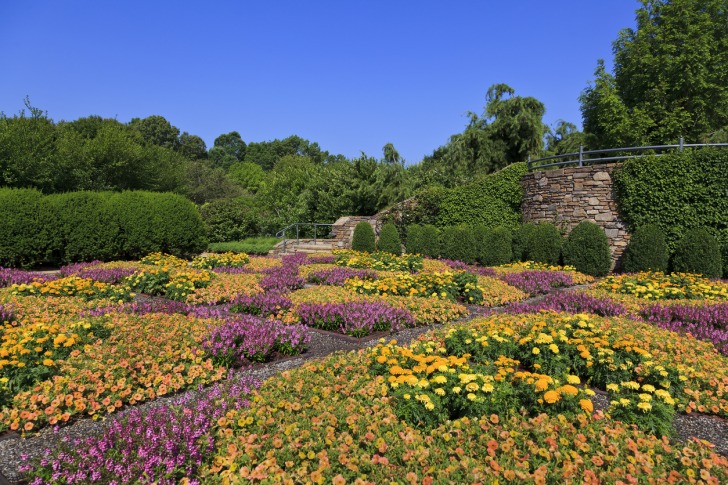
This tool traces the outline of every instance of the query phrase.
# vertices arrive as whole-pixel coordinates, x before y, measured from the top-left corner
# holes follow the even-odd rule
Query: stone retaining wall
[[[618,212],[611,176],[613,170],[621,164],[607,164],[528,173],[521,180],[525,193],[522,209],[524,222],[551,222],[567,232],[583,220],[589,220],[598,224],[604,229],[608,237],[612,254],[613,268],[621,266],[621,259],[630,236]]]

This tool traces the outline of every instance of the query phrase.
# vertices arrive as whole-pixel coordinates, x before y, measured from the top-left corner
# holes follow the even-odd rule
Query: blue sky
[[[634,11],[640,6],[636,0],[492,1],[205,1],[4,1],[0,2],[0,110],[11,116],[21,110],[25,96],[56,120],[70,120],[93,114],[128,122],[131,118],[160,114],[182,130],[201,136],[210,147],[217,135],[238,130],[246,142],[281,138],[294,134],[319,143],[323,149],[353,157],[361,151],[379,158],[383,145],[391,141],[408,163],[415,163],[465,127],[467,111],[482,113],[486,88],[495,83],[509,83],[519,95],[536,97],[546,105],[545,121],[551,125],[561,118],[581,125],[578,97],[591,78],[598,58],[605,58],[611,67],[611,44],[621,28],[634,26]]]

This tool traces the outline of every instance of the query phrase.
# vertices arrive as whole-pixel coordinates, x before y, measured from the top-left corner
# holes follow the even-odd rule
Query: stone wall
[[[343,248],[350,249],[352,244],[353,234],[355,228],[357,224],[363,221],[370,223],[377,237],[381,229],[381,218],[380,214],[372,216],[348,216],[339,218],[333,225],[332,230],[334,234],[333,240],[339,248]]]
[[[613,267],[620,267],[623,253],[629,239],[629,234],[618,212],[611,176],[612,172],[620,164],[607,164],[528,173],[520,180],[526,192],[522,208],[524,222],[552,222],[567,232],[583,220],[589,220],[598,224],[604,229],[609,240],[613,263]]]

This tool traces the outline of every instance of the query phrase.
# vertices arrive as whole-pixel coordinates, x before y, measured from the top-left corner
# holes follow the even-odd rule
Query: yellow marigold
[[[560,397],[559,393],[553,390],[550,390],[545,393],[543,398],[547,403],[552,404],[553,404],[559,401]]]
[[[579,403],[582,410],[591,413],[593,412],[593,404],[591,400],[587,399],[581,399]]]
[[[549,383],[547,379],[538,379],[535,384],[535,387],[536,391],[545,391],[548,387]]]
[[[578,376],[574,375],[570,375],[568,376],[567,377],[567,381],[569,384],[576,385],[580,384],[580,379]]]
[[[567,384],[561,387],[560,390],[563,394],[566,394],[571,396],[575,396],[578,394],[578,390],[576,387]]]

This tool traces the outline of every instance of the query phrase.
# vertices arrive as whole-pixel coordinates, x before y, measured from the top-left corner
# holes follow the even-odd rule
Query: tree
[[[227,170],[236,162],[242,162],[245,157],[247,146],[240,134],[236,131],[221,135],[214,140],[214,145],[209,154],[210,158],[215,166]]]
[[[584,129],[596,147],[676,143],[681,135],[693,142],[712,138],[728,128],[728,52],[728,2],[724,0],[641,0],[642,5],[636,12],[637,29],[623,29],[613,44],[614,60],[614,75],[607,73],[602,60],[598,62],[595,81],[587,87],[580,97]]]
[[[184,132],[180,135],[179,140],[178,151],[186,158],[190,160],[199,160],[206,159],[208,155],[206,145],[203,139],[196,135],[191,135],[187,132]]]
[[[586,145],[586,138],[583,132],[578,131],[577,127],[572,123],[567,122],[563,120],[558,120],[555,127],[548,130],[545,137],[545,147],[542,156],[550,156],[559,154],[572,153],[577,152],[580,146]]]
[[[236,162],[228,169],[228,177],[234,182],[239,184],[250,192],[254,194],[259,191],[265,181],[266,175],[265,171],[257,164],[249,162]]]
[[[178,138],[180,133],[179,129],[175,127],[167,120],[163,116],[157,115],[153,115],[142,119],[134,118],[130,121],[129,125],[137,131],[142,137],[145,143],[173,149],[177,148],[179,142]]]

